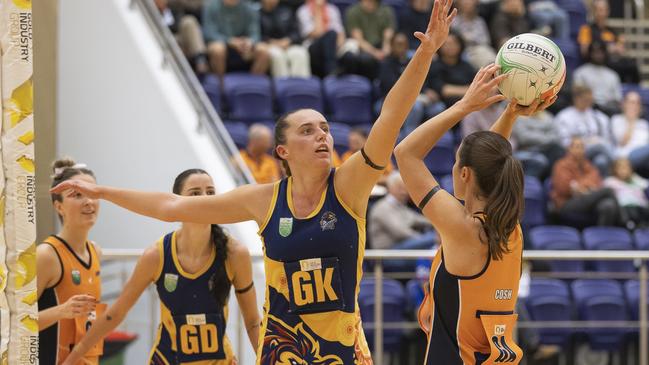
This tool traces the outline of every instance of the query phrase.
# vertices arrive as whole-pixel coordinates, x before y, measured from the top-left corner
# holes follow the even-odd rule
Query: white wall
[[[161,50],[136,7],[130,9],[128,0],[61,0],[59,42],[57,143],[59,156],[66,155],[86,164],[95,172],[101,184],[155,191],[170,191],[175,176],[185,168],[201,167],[211,173],[220,191],[230,190],[234,185],[209,139],[197,132],[197,116],[173,73],[164,67]],[[163,234],[178,226],[135,215],[106,202],[102,202],[100,216],[91,238],[105,248],[143,248],[151,244]],[[138,333],[141,338],[129,350],[126,364],[145,364],[152,339],[149,333],[151,304],[144,294],[127,319],[127,328]],[[257,224],[249,223],[229,228],[254,251],[260,250],[260,242],[255,233]],[[240,347],[247,350],[240,360],[242,364],[253,363],[251,347],[245,343],[241,346],[235,343],[235,348]],[[256,266],[256,275],[259,303],[263,297],[260,267]],[[231,319],[239,317],[236,306],[231,305]],[[233,342],[235,326],[230,323],[228,331]]]

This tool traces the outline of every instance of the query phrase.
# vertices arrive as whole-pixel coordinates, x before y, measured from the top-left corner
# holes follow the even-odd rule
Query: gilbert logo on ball
[[[496,64],[501,66],[500,72],[510,75],[499,84],[499,90],[507,99],[516,98],[520,105],[530,105],[536,99],[546,100],[557,94],[565,81],[566,69],[564,57],[559,48],[552,40],[538,34],[526,33],[514,37],[507,41],[500,49],[496,58]]]

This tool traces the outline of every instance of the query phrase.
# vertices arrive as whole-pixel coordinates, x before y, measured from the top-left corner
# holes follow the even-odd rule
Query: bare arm
[[[464,98],[440,114],[424,123],[404,139],[396,148],[395,152],[400,172],[409,193],[414,202],[418,204],[438,183],[426,167],[423,160],[441,137],[445,133],[469,113],[485,108],[494,103],[504,99],[503,95],[493,95],[493,91],[498,83],[505,75],[492,78],[498,67],[493,64],[482,69],[477,73]],[[423,213],[433,224],[441,236],[460,238],[465,234],[467,221],[463,206],[454,198],[446,192],[441,192],[433,196],[430,201],[423,209]],[[452,242],[461,242],[461,239],[453,239]]]
[[[426,77],[433,56],[447,37],[450,25],[457,11],[454,9],[449,16],[452,0],[436,0],[433,9],[426,33],[416,32],[415,36],[422,42],[399,79],[386,96],[380,115],[374,124],[364,147],[366,154],[373,163],[380,166],[387,166],[400,129],[417,97]],[[367,164],[361,154],[355,154],[344,162],[337,172],[335,178],[335,185],[345,189],[337,189],[343,201],[348,204],[357,215],[364,217],[367,205],[367,199],[373,187],[382,175],[384,171],[374,169]]]
[[[251,258],[248,249],[231,238],[229,252],[231,256],[228,260],[233,271],[233,277],[232,281],[247,333],[252,346],[256,352],[259,342],[259,329],[261,321],[258,310],[256,298],[256,294],[254,286],[244,292],[239,293],[237,290],[247,289],[253,283],[252,274]]]
[[[557,97],[556,95],[548,100],[540,101],[537,99],[527,107],[519,105],[516,99],[512,99],[499,118],[490,129],[491,131],[499,134],[509,140],[515,123],[519,115],[529,116],[545,109],[551,105],[556,101]]]
[[[115,328],[123,321],[128,312],[137,301],[146,288],[155,278],[161,265],[159,248],[157,244],[146,249],[138,261],[132,274],[115,303],[100,317],[94,322],[90,329],[79,343],[74,348],[70,354],[65,360],[64,365],[69,365],[76,364],[84,355],[88,350]]]
[[[79,180],[68,180],[55,187],[51,191],[64,194],[72,194],[78,191],[92,198],[100,198],[106,200],[138,214],[169,222],[177,221],[208,224],[216,223],[223,224],[254,220],[259,224],[264,220],[272,196],[273,184],[245,185],[222,194],[207,196],[181,196],[170,193],[137,191],[97,185]]]

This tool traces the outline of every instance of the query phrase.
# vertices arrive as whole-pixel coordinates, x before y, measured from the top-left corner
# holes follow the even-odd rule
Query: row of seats
[[[565,226],[536,226],[529,231],[529,238],[532,249],[540,250],[649,250],[649,229],[639,229],[631,233],[623,228],[598,226],[585,228],[581,234],[577,229]],[[587,264],[583,261],[561,260],[549,261],[551,270],[559,272],[584,272],[590,264],[592,270],[603,272],[635,272],[636,268],[631,261],[593,261]]]
[[[592,279],[576,280],[569,283],[556,279],[533,279],[530,284],[530,292],[525,301],[526,306],[533,321],[570,321],[574,320],[595,321],[620,321],[639,320],[639,282],[635,280],[630,280],[623,283],[608,279]],[[637,333],[637,329],[615,328],[590,328],[586,329],[568,328],[541,328],[539,332],[541,343],[567,346],[574,335],[586,335],[591,347],[598,350],[617,350],[629,336]]]
[[[557,279],[539,279],[531,279],[529,296],[523,300],[531,318],[525,320],[540,321],[637,321],[639,317],[639,281],[629,280],[623,283],[608,279],[582,279],[569,282]],[[539,333],[541,343],[567,346],[575,336],[585,336],[594,350],[615,350],[629,338],[637,333],[637,329],[613,328],[540,328]],[[382,284],[383,323],[388,324],[409,321],[407,313],[415,311],[423,299],[423,292],[421,281],[414,279],[409,281],[405,287],[398,281],[385,278]],[[367,325],[374,322],[375,298],[376,283],[374,279],[364,279],[361,283],[358,303],[363,323]],[[404,335],[404,330],[399,328],[384,329],[383,340],[386,351],[398,350]],[[371,347],[373,344],[374,329],[365,328],[365,335]]]
[[[372,109],[373,99],[373,87],[369,80],[363,77],[355,75],[338,76],[329,76],[322,80],[316,77],[306,78],[277,78],[272,80],[268,76],[243,73],[230,73],[223,76],[223,85],[221,85],[219,79],[213,75],[206,76],[202,81],[205,91],[217,112],[227,120],[242,121],[247,123],[263,121],[273,121],[276,116],[276,110],[280,114],[300,108],[311,108],[329,116],[329,121],[356,125],[372,123],[374,115]]]

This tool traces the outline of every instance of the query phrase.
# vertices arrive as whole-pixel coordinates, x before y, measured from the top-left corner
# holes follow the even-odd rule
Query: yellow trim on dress
[[[337,200],[345,210],[349,214],[359,223],[365,224],[366,222],[366,218],[362,218],[355,213],[341,198],[338,193],[337,188],[336,190],[334,186],[335,196]],[[335,177],[334,179],[334,183],[335,185]]]
[[[259,228],[258,232],[257,232],[260,237],[262,232],[263,232],[271,218],[273,213],[275,209],[276,203],[278,198],[279,188],[281,181],[280,179],[279,181],[275,182],[273,188],[273,195],[269,206],[267,212],[265,219],[263,223]]]
[[[202,275],[210,268],[214,261],[216,255],[215,248],[212,246],[211,254],[209,259],[202,268],[195,273],[189,273],[184,270],[180,264],[176,253],[177,251],[177,236],[175,230],[172,235],[171,246],[171,251],[173,262],[178,272],[184,277],[192,280],[196,279]]]
[[[161,274],[164,266],[164,246],[163,244],[164,240],[164,236],[163,236],[155,243],[158,247],[159,255],[159,264],[157,270],[156,268],[156,273],[153,281],[155,282],[159,280]]]
[[[322,208],[324,204],[326,196],[327,191],[329,188],[328,184],[322,193],[320,200],[318,204],[315,209],[306,216],[308,217],[301,218],[297,217],[294,208],[292,196],[292,182],[293,178],[289,176],[288,180],[287,193],[287,201],[289,209],[294,218],[302,220],[310,219],[317,215]]]

